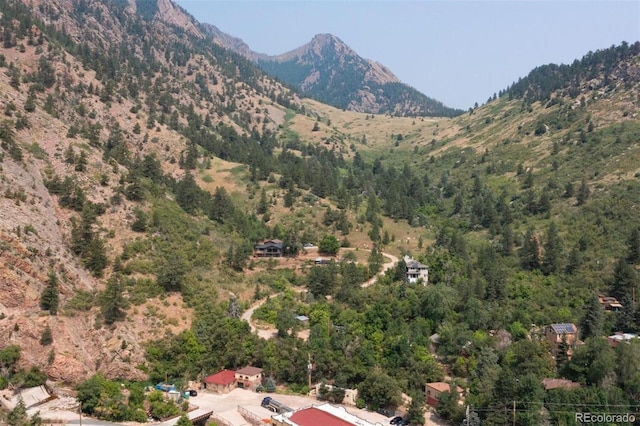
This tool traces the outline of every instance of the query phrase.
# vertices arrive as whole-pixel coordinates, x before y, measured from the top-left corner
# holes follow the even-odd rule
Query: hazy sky
[[[466,109],[476,102],[482,104],[493,94],[505,88],[537,66],[552,63],[571,63],[588,52],[606,48],[624,41],[631,43],[640,40],[640,1],[587,1],[506,1],[438,1],[426,0],[406,1],[318,0],[314,1],[182,0],[174,0],[201,22],[213,24],[223,31],[244,41],[255,51],[272,55],[286,52],[307,43],[317,33],[330,33],[340,38],[361,56],[384,64],[404,82],[451,107]]]

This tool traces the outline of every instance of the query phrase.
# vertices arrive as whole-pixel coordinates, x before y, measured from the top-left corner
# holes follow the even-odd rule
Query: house
[[[422,279],[423,285],[427,285],[428,281],[428,266],[421,263],[413,259],[408,256],[404,256],[405,266],[406,264],[405,274],[406,278],[409,283],[415,283]]]
[[[245,389],[254,390],[258,386],[262,384],[262,370],[263,369],[251,366],[247,366],[235,371],[235,380],[237,384],[237,387]]]
[[[237,387],[236,382],[235,371],[226,369],[219,372],[209,376],[204,379],[204,385],[205,389],[212,392],[216,394],[225,394]]]
[[[611,347],[617,347],[621,342],[625,342],[627,343],[631,340],[636,338],[640,338],[638,335],[629,333],[622,333],[618,332],[613,335],[608,337],[608,341]]]
[[[578,331],[576,326],[571,323],[559,323],[557,324],[552,324],[546,327],[545,336],[550,343],[553,355],[556,356],[558,352],[559,345],[564,341],[568,345],[569,349],[567,352],[569,359],[571,355],[571,348],[577,344],[578,340]]]
[[[275,239],[265,241],[261,244],[254,245],[254,257],[269,257],[267,258],[282,257],[283,255],[283,241]]]
[[[549,378],[543,378],[543,385],[546,390],[551,390],[560,388],[563,389],[573,389],[578,388],[581,386],[580,384],[567,379]]]
[[[271,416],[270,426],[317,426],[321,425],[332,426],[382,426],[382,423],[372,423],[355,415],[348,412],[344,407],[331,405],[326,403],[321,405],[301,408],[294,411]]]
[[[434,382],[425,384],[425,389],[426,403],[430,406],[435,408],[438,404],[440,394],[451,391],[451,384],[444,382]],[[456,385],[456,391],[459,396],[461,402],[464,398],[463,393],[463,389]]]
[[[603,306],[604,310],[610,312],[617,312],[621,311],[623,307],[618,301],[615,297],[612,297],[600,294],[598,298],[600,305]]]

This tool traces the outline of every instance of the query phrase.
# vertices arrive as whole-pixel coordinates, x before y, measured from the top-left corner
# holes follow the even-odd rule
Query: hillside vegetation
[[[451,377],[467,391],[466,402],[482,424],[506,424],[516,400],[518,425],[572,422],[574,410],[597,406],[599,412],[638,411],[640,359],[637,342],[612,348],[603,337],[617,331],[639,332],[640,200],[640,43],[626,44],[595,52],[569,66],[541,66],[488,101],[456,118],[400,117],[345,111],[297,96],[242,57],[218,46],[198,22],[167,0],[101,2],[96,0],[32,2],[0,0],[0,108],[4,115],[0,125],[0,332],[6,343],[0,350],[3,371],[1,385],[28,386],[50,379],[79,385],[83,412],[113,421],[142,420],[146,403],[159,419],[179,409],[142,393],[141,381],[170,379],[181,385],[223,368],[255,365],[293,392],[306,392],[308,354],[313,360],[312,380],[360,390],[360,404],[375,409],[399,406],[402,392],[414,396],[409,416],[419,423],[425,383]],[[407,284],[403,260],[368,287],[361,284],[380,271],[384,253],[407,254],[429,266],[429,285]],[[584,344],[553,354],[542,333],[547,323],[576,322]],[[239,316],[253,301],[271,297],[256,315],[279,330],[269,341],[256,336]],[[286,258],[254,259],[252,246],[265,239],[282,239]],[[442,416],[460,422],[464,410],[449,393],[437,409]],[[568,378],[582,385],[576,390],[543,391],[542,378]],[[624,308],[619,313],[603,312],[597,294],[614,295]],[[334,262],[314,266],[308,243]],[[128,379],[129,400],[111,379]],[[309,327],[309,340],[296,338],[299,328]],[[294,321],[299,313],[311,318],[308,327]]]

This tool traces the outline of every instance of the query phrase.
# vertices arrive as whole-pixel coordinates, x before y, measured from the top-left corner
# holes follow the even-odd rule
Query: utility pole
[[[308,366],[307,364],[308,372],[308,385],[310,391],[311,389],[311,377],[312,365],[311,360],[310,353],[308,353]]]
[[[517,401],[513,400],[513,426],[517,425],[516,424],[516,402]]]

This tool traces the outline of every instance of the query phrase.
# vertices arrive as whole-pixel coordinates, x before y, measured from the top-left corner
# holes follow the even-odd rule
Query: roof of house
[[[235,372],[232,370],[226,370],[226,369],[212,375],[206,377],[204,381],[208,384],[227,385],[233,383],[235,380]]]
[[[627,333],[617,333],[608,337],[609,340],[618,341],[628,341],[635,338],[640,338],[640,336],[635,334]]]
[[[273,240],[268,240],[263,242],[263,243],[255,245],[256,250],[257,249],[271,247],[276,247],[282,249],[284,243],[280,240],[275,239]]]
[[[326,411],[319,409],[315,407],[308,408],[296,411],[289,419],[299,426],[325,426],[329,425],[334,426],[353,426],[353,423],[352,423]]]
[[[251,376],[257,375],[262,373],[263,369],[256,367],[251,366],[247,366],[235,371],[235,374],[240,374],[244,375]]]
[[[579,388],[580,384],[567,379],[549,378],[543,378],[543,385],[546,390],[550,390],[559,388],[568,389]]]
[[[556,324],[551,324],[550,326],[554,331],[557,335],[564,334],[573,334],[577,332],[577,328],[574,324],[570,323],[558,323]]]
[[[411,258],[407,256],[404,256],[405,264],[407,268],[416,268],[414,269],[428,268],[428,265],[423,264],[414,259]]]
[[[427,383],[426,386],[430,387],[435,390],[439,392],[449,392],[450,390],[450,384],[445,382],[434,382],[430,383]],[[456,386],[457,393],[460,393],[464,390],[458,386]]]
[[[278,419],[286,424],[295,426],[382,426],[381,423],[372,423],[349,412],[342,406],[336,406],[326,403],[321,405],[302,408],[294,412],[285,413],[272,417]]]

